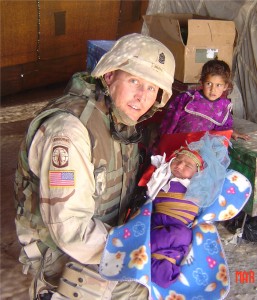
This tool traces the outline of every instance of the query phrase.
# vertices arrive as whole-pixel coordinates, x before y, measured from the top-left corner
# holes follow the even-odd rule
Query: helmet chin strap
[[[112,112],[115,117],[116,122],[119,124],[124,124],[128,126],[135,126],[137,123],[137,121],[135,121],[130,118],[123,112],[120,109],[116,107],[113,101],[112,100],[111,105]]]
[[[116,107],[115,103],[110,94],[110,91],[108,86],[103,76],[101,79],[104,89],[104,94],[105,100],[107,107],[111,108],[112,110],[113,115],[115,116],[115,120],[117,124],[124,124],[128,126],[135,126],[137,123],[137,121],[135,121],[128,117],[126,114]]]
[[[137,121],[135,121],[129,118],[126,114],[121,111],[116,107],[112,98],[111,99],[109,88],[106,83],[103,77],[102,78],[102,83],[104,87],[104,96],[106,105],[109,109],[110,126],[110,130],[112,138],[118,141],[127,145],[129,144],[138,143],[142,138],[142,133],[140,129],[139,133],[135,127],[134,127],[137,123]],[[127,126],[132,128],[130,130],[126,130],[125,127],[128,127]],[[129,135],[131,130],[133,130],[133,134]]]
[[[127,131],[123,131],[124,127],[128,125],[124,125],[120,128],[122,129],[118,129],[118,124],[115,123],[113,116],[113,112],[111,108],[109,109],[110,123],[110,129],[111,135],[113,139],[118,141],[127,145],[130,144],[139,143],[142,138],[142,133],[140,129],[139,133],[134,127],[134,131],[131,136],[126,135],[129,133]]]
[[[110,128],[111,135],[113,139],[122,143],[126,145],[130,144],[134,144],[139,143],[142,137],[142,133],[140,129],[138,132],[134,126],[137,123],[132,120],[131,119],[131,124],[125,124],[128,122],[123,122],[123,118],[120,118],[120,113],[113,103],[110,96],[105,95],[105,100],[109,108]],[[132,130],[133,130],[132,134],[128,133]],[[124,128],[126,127],[131,127],[129,128]]]

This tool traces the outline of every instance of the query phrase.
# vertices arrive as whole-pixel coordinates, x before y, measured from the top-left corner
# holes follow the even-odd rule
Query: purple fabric
[[[186,225],[182,222],[167,215],[158,213],[153,213],[151,219],[151,224],[153,229],[156,226],[162,225],[167,226],[175,224],[179,223],[184,226]],[[181,182],[171,181],[170,186],[169,192],[176,193],[181,193],[185,194],[187,190],[187,188],[180,183]],[[177,202],[189,204],[194,205],[194,203],[190,201],[186,200],[181,200],[170,198],[168,196],[164,198],[165,197],[158,198],[158,194],[153,203],[154,204],[154,208],[157,203],[166,202]],[[186,212],[194,216],[195,219],[196,215],[194,212],[187,210],[179,210],[185,212]],[[185,217],[183,218],[186,219],[188,223],[187,224],[191,223],[191,220]]]
[[[185,132],[193,132],[214,130],[218,131],[232,129],[233,123],[233,118],[231,112],[232,105],[230,100],[226,98],[220,98],[214,101],[210,101],[202,96],[201,91],[190,91],[179,94],[175,99],[171,101],[161,125],[160,130],[161,134]],[[200,113],[202,115],[195,115]]]
[[[167,215],[160,213],[152,213],[151,220],[151,253],[161,254],[176,260],[176,265],[165,259],[157,259],[153,257],[151,259],[152,281],[162,287],[167,288],[170,284],[176,280],[180,272],[180,264],[185,255],[187,254],[189,246],[192,241],[192,230],[179,220]],[[169,192],[178,193],[186,193],[186,188],[180,183],[171,181]],[[194,203],[184,200],[179,200],[171,198],[158,198],[158,195],[153,203],[155,209],[155,204],[162,202],[173,201],[175,202],[180,201],[180,202],[193,204]],[[162,228],[156,228],[156,226],[164,225]],[[189,213],[193,214],[190,210]]]

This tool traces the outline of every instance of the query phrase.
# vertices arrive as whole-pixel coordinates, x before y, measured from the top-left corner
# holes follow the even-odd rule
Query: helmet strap
[[[127,130],[124,130],[127,125],[119,124],[121,125],[116,124],[114,120],[115,116],[114,115],[111,106],[109,109],[110,125],[110,129],[111,135],[113,139],[118,141],[127,145],[130,144],[138,143],[141,139],[142,137],[142,133],[140,129],[139,133],[134,126],[133,130],[133,133],[129,136],[127,136],[128,132]],[[120,129],[117,127],[120,126]]]

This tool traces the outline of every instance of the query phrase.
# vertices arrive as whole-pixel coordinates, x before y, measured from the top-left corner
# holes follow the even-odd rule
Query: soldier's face
[[[119,71],[110,72],[105,75],[105,80],[108,86],[109,86],[110,94],[114,102],[116,107],[124,113],[131,119],[134,121],[136,121],[151,108],[154,103],[156,99],[159,88],[155,85],[136,76],[134,76],[124,71],[118,70]]]

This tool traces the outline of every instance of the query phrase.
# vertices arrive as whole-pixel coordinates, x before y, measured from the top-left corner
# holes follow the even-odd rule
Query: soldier
[[[172,53],[160,42],[150,37],[139,34],[130,34],[119,39],[108,53],[102,57],[90,76],[85,73],[78,73],[74,75],[64,96],[49,104],[31,123],[20,150],[15,179],[15,193],[17,205],[16,230],[22,247],[19,259],[23,264],[23,274],[29,272],[34,275],[29,293],[31,299],[148,299],[148,291],[145,287],[135,282],[109,282],[99,276],[98,268],[108,233],[113,226],[117,226],[123,222],[134,186],[139,164],[138,142],[141,136],[137,130],[136,124],[150,117],[167,103],[171,95],[175,64]]]

